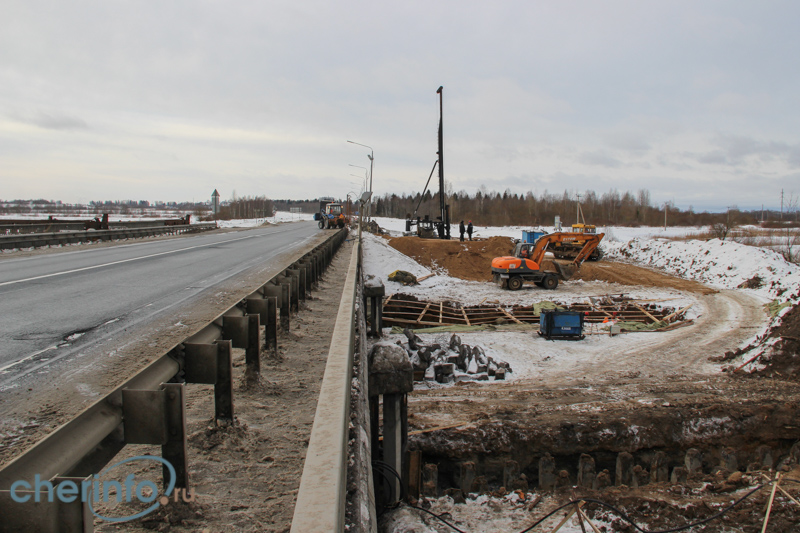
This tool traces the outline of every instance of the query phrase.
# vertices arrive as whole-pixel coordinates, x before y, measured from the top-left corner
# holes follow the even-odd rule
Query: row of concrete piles
[[[649,470],[636,463],[634,456],[628,452],[618,453],[614,475],[607,469],[597,472],[595,459],[590,454],[582,454],[578,461],[576,478],[566,470],[557,468],[555,458],[547,452],[538,461],[538,481],[536,485],[540,491],[548,491],[564,487],[579,487],[596,490],[601,490],[612,486],[638,488],[653,483],[664,483],[681,484],[708,474],[720,476],[722,482],[719,488],[724,490],[726,484],[736,484],[741,477],[740,466],[735,448],[726,447],[719,451],[719,464],[711,468],[710,472],[704,471],[703,453],[693,447],[685,452],[683,464],[671,467],[666,452],[658,451],[653,454],[649,464]],[[476,463],[472,461],[460,462],[458,486],[445,489],[444,494],[449,495],[459,502],[468,493],[490,493],[486,476],[478,475]],[[746,467],[747,471],[782,469],[788,466],[800,464],[800,441],[791,448],[788,455],[776,462],[776,452],[768,446],[758,447],[752,460]],[[534,488],[521,470],[518,461],[506,460],[503,470],[501,493],[519,490],[526,492]],[[436,464],[427,463],[423,466],[422,479],[422,495],[428,497],[439,497],[438,477],[438,468]]]

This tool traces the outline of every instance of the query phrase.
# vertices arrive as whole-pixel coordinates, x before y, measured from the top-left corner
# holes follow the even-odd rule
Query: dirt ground
[[[389,244],[397,250],[412,258],[425,267],[433,270],[444,269],[451,276],[466,280],[477,281],[492,281],[491,262],[493,258],[508,255],[513,252],[513,239],[506,237],[492,237],[488,239],[462,242],[455,240],[420,239],[416,237],[389,237]],[[592,281],[602,281],[624,285],[668,288],[700,294],[712,294],[718,291],[695,281],[677,278],[655,270],[624,263],[603,260],[598,262],[585,261],[572,278],[577,280]],[[552,260],[547,259],[543,265],[544,270],[553,271]]]
[[[760,301],[741,291],[718,291],[695,281],[680,279],[652,269],[606,260],[584,263],[575,278],[587,281],[600,280],[624,285],[673,289],[689,293],[705,310],[690,326],[663,333],[639,333],[641,341],[628,350],[602,349],[571,364],[555,364],[540,353],[537,377],[489,385],[466,381],[444,389],[419,386],[409,397],[409,427],[422,433],[411,437],[411,448],[423,452],[423,462],[439,464],[440,481],[458,483],[458,464],[471,460],[495,488],[502,479],[504,461],[514,459],[529,476],[537,476],[537,460],[544,453],[552,453],[574,484],[578,456],[584,452],[596,456],[599,469],[609,469],[613,479],[616,455],[624,450],[635,454],[637,464],[646,469],[655,450],[667,451],[672,466],[682,464],[684,452],[693,446],[702,450],[705,474],[680,487],[660,484],[634,491],[612,487],[601,492],[563,490],[556,499],[563,502],[570,497],[593,497],[620,505],[655,529],[679,526],[689,519],[709,517],[727,498],[714,499],[712,487],[724,481],[710,473],[719,464],[722,447],[734,446],[742,470],[757,459],[755,449],[768,445],[775,453],[774,468],[780,457],[791,462],[790,448],[800,437],[798,425],[800,385],[800,307],[793,309],[771,335],[783,337],[776,351],[764,361],[767,369],[751,374],[724,372],[719,360],[726,352],[730,355],[762,329],[768,318]],[[512,240],[500,237],[466,243],[403,238],[392,238],[389,244],[427,267],[447,270],[449,275],[468,280],[489,281],[491,257],[509,254]],[[762,493],[725,519],[702,531],[759,531],[767,495]],[[796,531],[800,522],[800,508],[784,499],[769,531]],[[444,503],[445,510],[469,527],[468,510]],[[618,520],[612,531],[633,531]],[[462,341],[471,345],[469,334],[461,333]],[[476,523],[474,531],[489,531]]]

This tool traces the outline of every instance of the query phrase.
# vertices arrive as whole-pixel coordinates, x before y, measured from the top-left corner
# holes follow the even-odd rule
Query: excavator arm
[[[582,263],[588,258],[597,247],[604,236],[604,233],[596,234],[565,232],[558,232],[545,235],[538,239],[530,255],[530,259],[541,265],[548,247],[552,243],[560,243],[581,240],[585,240],[585,244],[573,261],[568,265],[564,265],[554,262],[554,265],[560,277],[565,280],[569,280],[579,268]]]

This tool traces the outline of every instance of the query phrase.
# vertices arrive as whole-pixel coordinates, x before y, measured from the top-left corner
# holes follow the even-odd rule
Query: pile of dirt
[[[773,329],[769,337],[777,337],[781,339],[770,356],[762,360],[766,367],[752,374],[758,376],[774,378],[786,378],[797,380],[800,376],[800,305],[795,305],[781,320],[780,325]]]
[[[420,264],[432,270],[445,269],[450,276],[473,281],[491,281],[491,262],[493,258],[510,255],[513,251],[514,244],[512,239],[507,237],[494,237],[484,240],[465,241],[432,239],[423,239],[416,237],[399,237],[389,239],[390,246],[415,260]]]
[[[456,240],[422,239],[415,237],[400,237],[389,239],[389,245],[431,270],[444,269],[452,277],[473,281],[492,281],[491,262],[495,257],[506,256],[513,253],[514,244],[512,239],[507,237],[493,237],[483,240],[461,242]],[[572,279],[588,281],[602,281],[627,285],[670,288],[702,294],[711,294],[718,292],[698,282],[679,278],[653,270],[624,263],[602,261],[598,262],[584,262]],[[555,271],[551,260],[544,260],[542,268],[548,271]]]

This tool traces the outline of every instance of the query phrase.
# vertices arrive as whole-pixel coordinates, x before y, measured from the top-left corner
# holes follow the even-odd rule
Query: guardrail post
[[[300,295],[300,287],[299,272],[288,269],[284,272],[286,277],[290,282],[291,290],[291,312],[297,312],[299,307]]]
[[[291,297],[291,280],[281,276],[277,278],[280,280],[281,295],[280,304],[280,319],[281,329],[286,332],[288,332],[290,327],[290,313],[291,305],[290,301]]]
[[[89,503],[81,501],[83,498],[77,497],[74,502],[69,503],[58,501],[58,511],[60,531],[64,531],[90,533],[94,531],[93,524],[94,518],[89,507]],[[90,481],[92,477],[63,477],[59,476],[53,478],[51,481],[56,488],[63,482],[72,482],[78,487],[82,487],[83,481]]]
[[[252,372],[260,373],[260,356],[261,348],[260,325],[260,314],[247,314],[248,324],[248,345],[246,351],[246,361],[247,369]]]
[[[315,283],[319,283],[321,279],[323,270],[322,254],[320,250],[318,249],[313,252],[313,260],[315,267]]]
[[[277,354],[277,298],[268,296],[267,301],[268,310],[267,308],[268,321],[266,322],[265,333],[265,343],[268,349],[273,351],[273,354]]]
[[[234,418],[233,401],[232,354],[232,345],[231,341],[225,340],[215,342],[218,348],[217,367],[217,379],[215,385],[215,417],[218,422],[228,423],[232,423]]]
[[[250,298],[246,299],[246,309],[248,314],[258,314],[260,318],[260,325],[267,325],[269,322],[268,303],[266,298],[257,298]]]
[[[223,321],[222,338],[225,340],[231,340],[234,348],[248,348],[248,320],[246,316],[223,316]]]
[[[232,367],[231,354],[232,344],[230,340],[224,340],[209,344],[202,344],[188,343],[184,344],[185,360],[185,379],[187,383],[213,384],[215,399],[215,419],[220,423],[228,423],[233,421],[232,374]]]
[[[178,383],[168,383],[162,385],[166,392],[167,441],[162,447],[162,457],[174,467],[176,474],[176,488],[189,488],[187,452],[187,440],[185,414],[185,385]],[[163,479],[168,479],[168,469],[164,465],[163,472]]]
[[[291,268],[285,271],[292,277],[292,284],[295,297],[299,307],[299,302],[306,300],[305,291],[305,277],[301,269],[295,265]]]
[[[188,476],[184,385],[179,383],[165,383],[157,390],[140,390],[122,389],[123,422],[126,444],[157,444],[162,446],[162,457],[173,466],[176,476],[176,488],[188,488]],[[165,465],[163,469],[163,479],[165,487],[171,477],[169,470]]]

